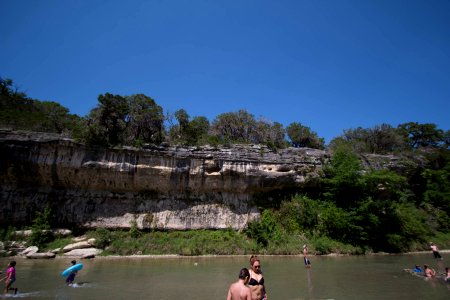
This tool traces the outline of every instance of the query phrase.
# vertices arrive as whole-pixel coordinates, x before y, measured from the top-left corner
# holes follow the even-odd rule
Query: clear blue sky
[[[366,128],[385,123],[395,126],[405,122],[436,123],[440,129],[450,130],[450,0],[408,0],[365,1],[359,0],[270,1],[256,0],[169,0],[107,0],[0,0],[0,77],[13,79],[17,86],[33,99],[57,101],[81,117],[97,106],[97,96],[106,92],[123,95],[142,93],[153,98],[167,112],[183,108],[192,116],[205,116],[211,121],[220,113],[245,109],[254,115],[287,125],[294,121],[310,127],[328,142],[346,129],[360,126]]]

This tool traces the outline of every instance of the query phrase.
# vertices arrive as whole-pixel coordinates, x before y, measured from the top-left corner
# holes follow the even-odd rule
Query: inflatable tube
[[[77,264],[76,264],[68,268],[61,273],[61,274],[63,277],[67,277],[71,272],[81,270],[83,268],[83,264],[79,263]]]

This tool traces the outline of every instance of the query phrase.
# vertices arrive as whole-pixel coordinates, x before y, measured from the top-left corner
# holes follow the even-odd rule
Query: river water
[[[17,280],[15,284],[20,291],[15,297],[25,299],[159,299],[171,300],[186,299],[198,300],[225,299],[228,287],[232,282],[236,281],[239,270],[243,267],[248,267],[248,256],[236,256],[232,257],[172,257],[106,258],[99,257],[92,260],[83,260],[84,268],[78,272],[75,282],[80,283],[70,287],[66,286],[60,273],[71,264],[69,258],[59,258],[52,260],[31,260],[16,258]],[[261,263],[270,300],[317,299],[409,299],[450,299],[450,286],[441,279],[427,279],[404,272],[404,268],[412,268],[414,264],[428,264],[441,273],[445,267],[450,265],[450,253],[443,254],[444,261],[433,260],[431,253],[421,254],[377,256],[311,257],[312,265],[311,269],[304,269],[302,256],[261,256]],[[1,258],[0,264],[6,268],[9,259]]]

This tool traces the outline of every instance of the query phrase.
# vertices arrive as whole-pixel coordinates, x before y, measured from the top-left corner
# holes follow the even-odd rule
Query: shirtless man
[[[236,283],[231,284],[228,291],[227,300],[252,300],[250,288],[246,286],[250,279],[250,275],[248,269],[243,267],[240,271],[239,275],[239,279]]]
[[[424,273],[425,277],[431,278],[435,277],[436,273],[433,269],[429,268],[428,265],[424,265]]]

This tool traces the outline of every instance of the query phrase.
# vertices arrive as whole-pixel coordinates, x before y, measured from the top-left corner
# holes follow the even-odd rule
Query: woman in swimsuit
[[[250,279],[248,284],[250,288],[252,295],[252,300],[267,300],[267,295],[264,284],[264,280],[263,275],[261,270],[261,266],[259,258],[256,256],[252,255],[250,259],[250,262],[251,268],[249,271],[250,275]]]

